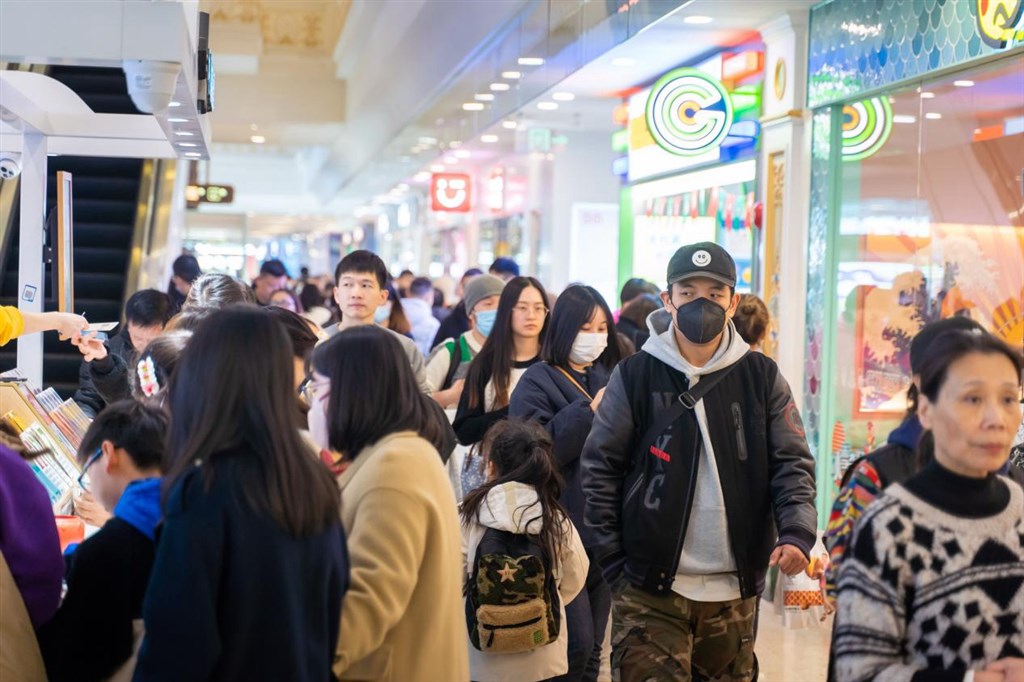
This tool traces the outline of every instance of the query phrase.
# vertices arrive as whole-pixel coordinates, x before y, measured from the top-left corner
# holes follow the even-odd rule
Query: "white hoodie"
[[[724,497],[708,426],[703,398],[693,409],[703,438],[695,491],[676,577],[672,587],[674,592],[694,601],[707,602],[727,601],[741,598],[736,562],[730,543]],[[657,310],[648,317],[648,327],[651,333],[643,348],[645,352],[686,375],[692,386],[698,384],[700,377],[735,364],[749,351],[749,346],[737,333],[731,321],[727,325],[719,347],[705,367],[695,367],[682,357],[677,344],[672,316],[666,310]]]
[[[471,679],[478,682],[528,682],[556,677],[568,672],[568,641],[565,605],[572,601],[585,586],[589,566],[589,562],[577,530],[569,519],[565,517],[566,531],[559,556],[555,558],[553,570],[560,597],[561,627],[556,641],[532,651],[514,654],[489,654],[478,650],[469,642],[469,652]],[[472,574],[477,548],[488,527],[520,534],[538,534],[543,527],[536,491],[533,487],[522,483],[511,482],[493,488],[478,510],[476,523],[463,524],[463,560],[467,582]]]

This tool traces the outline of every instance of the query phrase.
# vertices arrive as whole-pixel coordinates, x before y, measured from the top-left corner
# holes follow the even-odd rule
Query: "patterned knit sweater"
[[[961,681],[968,670],[981,668],[1004,657],[1024,657],[1024,490],[1001,476],[977,483],[985,488],[972,490],[954,487],[939,496],[934,489],[960,478],[935,465],[904,484],[893,485],[869,508],[859,524],[838,578],[839,592],[834,636],[835,678],[838,682],[871,681]],[[952,501],[940,507],[921,498],[932,496]],[[927,488],[914,480],[929,475]],[[960,479],[959,486],[970,486],[969,479]],[[972,509],[972,496],[979,501]]]

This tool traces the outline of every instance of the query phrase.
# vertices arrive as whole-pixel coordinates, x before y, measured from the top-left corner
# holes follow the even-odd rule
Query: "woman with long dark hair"
[[[457,635],[465,626],[461,606],[460,533],[455,501],[436,447],[431,443],[441,425],[432,401],[419,388],[403,348],[393,334],[376,326],[362,325],[342,331],[314,351],[309,420],[311,431],[320,446],[340,454],[342,472],[337,480],[344,500],[341,517],[348,536],[353,578],[345,600],[333,670],[338,679],[413,680],[468,680],[466,640]]]
[[[477,552],[489,529],[528,537],[531,543],[539,547],[554,576],[559,605],[550,604],[551,610],[558,609],[558,634],[547,632],[549,642],[528,650],[502,653],[489,653],[483,636],[476,638],[480,645],[469,647],[471,679],[486,682],[496,680],[523,681],[546,680],[566,673],[569,669],[567,653],[572,624],[566,620],[566,607],[584,587],[589,563],[578,533],[559,500],[562,483],[552,455],[552,441],[547,432],[537,424],[516,419],[496,423],[488,432],[482,446],[488,474],[488,482],[466,495],[461,510],[465,551],[464,566],[467,584],[468,611],[474,611],[485,630],[487,625],[479,619],[487,608],[496,616],[494,608],[480,603],[479,582],[472,579],[482,567],[476,564],[487,560]],[[515,582],[515,573],[523,570],[522,564],[508,573],[513,591],[523,587]],[[511,630],[521,623],[513,623],[502,629]]]
[[[146,636],[138,658],[135,680],[232,680],[250,679],[327,680],[330,676],[348,570],[344,535],[339,523],[339,494],[333,478],[300,438],[293,377],[292,347],[280,323],[256,307],[235,307],[216,312],[195,331],[170,380],[167,404],[172,416],[168,442],[169,466],[165,481],[165,518],[143,611]]]
[[[620,360],[616,326],[607,303],[595,288],[578,284],[569,287],[560,295],[554,307],[541,353],[542,361],[526,371],[512,395],[508,415],[537,422],[547,430],[553,441],[553,455],[566,484],[561,500],[574,524],[583,529],[584,503],[580,473],[580,456],[612,370]],[[611,608],[611,594],[595,561],[586,588],[569,607],[569,679],[581,679],[586,672],[588,679],[596,679],[601,661],[601,648]]]

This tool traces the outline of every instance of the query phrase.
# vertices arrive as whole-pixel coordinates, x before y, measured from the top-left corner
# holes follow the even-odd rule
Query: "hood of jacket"
[[[731,320],[727,322],[720,346],[706,365],[702,367],[695,367],[682,356],[677,345],[672,315],[662,308],[651,313],[646,320],[650,335],[642,350],[689,377],[706,375],[734,364],[744,357],[749,350],[749,345],[738,334]]]
[[[891,444],[898,445],[913,451],[916,450],[923,432],[923,428],[916,415],[906,419],[895,429],[888,435],[887,442]]]
[[[411,325],[415,327],[429,319],[433,319],[433,311],[431,305],[422,300],[415,298],[405,298],[401,300],[402,308]]]
[[[538,535],[543,528],[542,510],[537,493],[533,486],[516,482],[509,482],[491,489],[477,512],[478,523],[486,527],[518,534]]]
[[[162,518],[162,510],[160,502],[160,490],[161,478],[155,477],[133,482],[127,486],[113,511],[114,516],[123,520],[131,525],[151,540],[155,540],[155,530]]]

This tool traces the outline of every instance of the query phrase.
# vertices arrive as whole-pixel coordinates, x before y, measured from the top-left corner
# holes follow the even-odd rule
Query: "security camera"
[[[153,113],[164,110],[169,106],[176,87],[179,65],[169,62],[138,60],[125,60],[122,66],[127,78],[127,89],[133,103],[142,113]]]
[[[21,154],[17,152],[0,152],[0,179],[7,180],[12,180],[18,176],[22,172]]]

